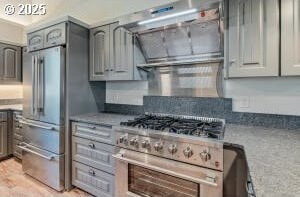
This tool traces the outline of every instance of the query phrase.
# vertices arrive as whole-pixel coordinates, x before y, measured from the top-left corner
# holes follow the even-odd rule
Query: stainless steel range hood
[[[146,60],[146,64],[139,65],[142,69],[159,66],[181,65],[214,62],[221,62],[223,59],[223,24],[222,1],[218,0],[182,0],[177,2],[125,16],[120,19],[120,25],[133,32]]]
[[[139,68],[148,72],[149,91],[149,95],[170,96],[212,97],[223,97],[222,69],[224,49],[223,38],[223,0],[182,0],[176,2],[132,14],[119,19],[120,25],[132,32],[135,37],[135,42],[139,49],[143,54],[146,63],[138,65]]]

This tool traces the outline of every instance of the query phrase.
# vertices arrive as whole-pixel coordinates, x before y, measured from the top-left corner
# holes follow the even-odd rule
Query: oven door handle
[[[192,177],[179,173],[166,169],[146,163],[126,158],[120,153],[116,154],[111,156],[118,160],[135,165],[146,168],[156,171],[166,174],[176,177],[191,181],[200,184],[205,184],[211,186],[217,187],[218,186],[216,182],[216,176],[212,177],[207,175],[207,179],[210,179],[208,180],[200,179]]]

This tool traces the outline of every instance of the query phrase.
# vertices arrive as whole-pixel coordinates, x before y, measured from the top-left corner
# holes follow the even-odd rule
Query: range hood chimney
[[[119,24],[134,34],[136,44],[140,49],[147,63],[138,65],[139,68],[148,72],[149,90],[151,95],[176,96],[215,97],[220,97],[223,95],[222,78],[222,68],[224,56],[223,31],[223,0],[182,0],[177,2],[128,15],[119,19]]]

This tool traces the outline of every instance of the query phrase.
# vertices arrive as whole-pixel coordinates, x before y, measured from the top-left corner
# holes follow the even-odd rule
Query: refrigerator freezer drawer
[[[18,146],[22,151],[22,163],[23,171],[27,174],[33,177],[47,185],[58,191],[62,191],[64,188],[64,155],[57,155],[24,143]]]
[[[22,122],[23,126],[23,138],[26,143],[45,150],[58,154],[63,154],[64,152],[64,127],[61,127],[54,125],[47,124],[36,121],[24,120],[26,121]]]

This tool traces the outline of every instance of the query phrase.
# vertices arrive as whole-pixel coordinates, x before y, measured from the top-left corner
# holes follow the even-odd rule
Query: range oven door
[[[222,197],[223,193],[223,173],[218,171],[208,169],[180,162],[129,150],[121,149],[114,155],[116,166],[116,171],[115,196],[122,197]]]

